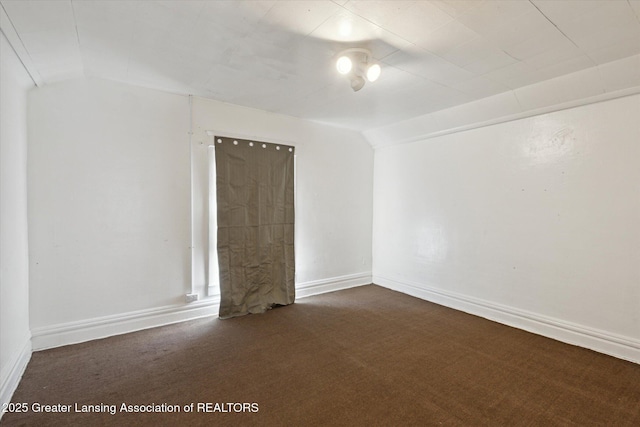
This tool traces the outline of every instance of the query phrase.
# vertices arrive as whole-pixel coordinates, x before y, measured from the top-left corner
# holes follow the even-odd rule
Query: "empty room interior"
[[[640,0],[196,1],[0,0],[0,404],[0,425],[597,425],[640,426]]]

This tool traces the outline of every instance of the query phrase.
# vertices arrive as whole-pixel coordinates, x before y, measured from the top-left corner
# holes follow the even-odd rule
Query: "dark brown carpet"
[[[6,413],[1,421],[2,426],[187,425],[369,425],[612,426],[640,426],[640,365],[628,362],[538,336],[372,285],[303,299],[290,306],[277,308],[263,315],[252,315],[226,320],[210,318],[34,353],[12,402],[73,405],[95,404],[117,405],[117,413]],[[227,405],[215,407],[216,403],[257,403],[257,412],[184,412],[183,405],[211,402],[210,410],[229,409]],[[120,413],[122,402],[133,405],[172,404],[181,406],[181,413]]]

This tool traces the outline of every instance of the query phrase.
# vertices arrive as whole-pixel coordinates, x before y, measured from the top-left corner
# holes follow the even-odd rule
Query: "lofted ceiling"
[[[620,59],[640,54],[640,0],[529,0],[484,1],[480,0],[400,1],[162,1],[0,0],[5,17],[3,31],[9,25],[16,35],[11,42],[37,83],[46,84],[83,76],[91,76],[183,94],[189,94],[359,130],[372,129],[516,89]],[[348,47],[367,47],[383,67],[380,79],[357,92],[351,90],[348,80],[336,73],[333,61],[337,52]]]

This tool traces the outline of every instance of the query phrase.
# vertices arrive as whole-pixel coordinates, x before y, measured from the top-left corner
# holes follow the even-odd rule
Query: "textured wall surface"
[[[640,181],[640,124],[640,96],[635,95],[618,99],[412,143],[377,149],[375,153],[374,206],[374,280],[384,278],[421,288],[447,292],[456,297],[475,299],[602,332],[611,337],[621,336],[633,343],[640,343]]]
[[[190,114],[188,97],[96,79],[82,79],[47,86],[33,91],[30,96],[29,217],[31,228],[31,327],[39,329],[57,325],[72,326],[94,319],[136,312],[184,304],[185,294],[191,290],[190,171],[189,146]],[[230,136],[243,136],[275,142],[287,141],[296,145],[297,163],[297,283],[371,272],[372,174],[373,150],[359,134],[287,117],[195,98],[193,102],[193,145],[195,189],[206,193],[207,129],[221,130]],[[196,254],[203,257],[206,243],[205,213],[200,199],[195,211],[201,221],[197,227]],[[196,292],[206,296],[204,257],[196,266]]]
[[[16,380],[14,368],[19,370],[20,359],[26,354],[30,355],[29,305],[28,227],[27,222],[27,91],[33,84],[2,33],[0,33],[0,210],[0,404],[9,398]]]

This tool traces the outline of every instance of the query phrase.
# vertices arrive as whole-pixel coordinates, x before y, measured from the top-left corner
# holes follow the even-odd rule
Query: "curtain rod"
[[[239,134],[235,132],[222,131],[212,130],[205,130],[204,132],[211,137],[218,136],[222,136],[230,138],[234,138],[247,140],[252,141],[286,145],[297,147],[299,143],[283,140],[275,138],[264,137],[253,135]],[[229,134],[235,135],[233,136],[224,136]]]

